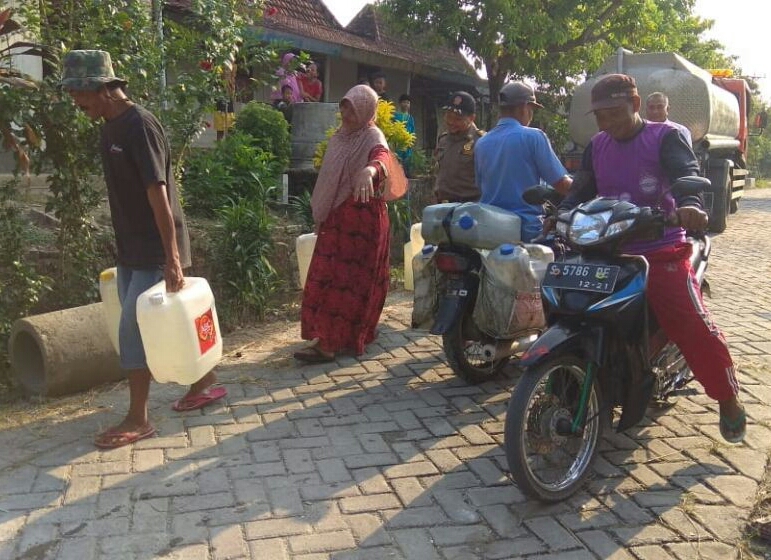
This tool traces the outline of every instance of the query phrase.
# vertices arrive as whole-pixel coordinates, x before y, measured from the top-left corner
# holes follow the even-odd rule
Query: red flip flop
[[[154,426],[148,425],[144,430],[134,431],[122,431],[115,428],[111,428],[97,435],[94,441],[95,446],[102,449],[112,449],[121,447],[150,437],[154,435],[156,430]]]
[[[225,387],[221,386],[211,386],[201,392],[191,395],[189,394],[178,400],[172,405],[172,409],[179,412],[196,410],[202,408],[207,405],[220,399],[227,395],[227,391]]]

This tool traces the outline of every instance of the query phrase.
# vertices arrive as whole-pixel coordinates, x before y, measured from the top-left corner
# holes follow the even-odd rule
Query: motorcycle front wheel
[[[448,332],[443,335],[443,348],[448,362],[455,374],[470,384],[478,384],[489,380],[497,375],[508,362],[508,358],[503,358],[491,361],[484,356],[483,349],[484,345],[495,341],[483,333],[475,324],[472,316],[473,305],[467,305],[461,320],[457,321]]]
[[[556,502],[566,499],[580,489],[585,482],[596,453],[598,440],[607,418],[607,412],[603,412],[602,401],[596,378],[588,389],[584,414],[581,410],[581,398],[582,388],[587,378],[586,363],[574,356],[561,354],[525,372],[515,388],[509,402],[504,430],[505,449],[510,471],[519,488],[527,495],[546,502]]]

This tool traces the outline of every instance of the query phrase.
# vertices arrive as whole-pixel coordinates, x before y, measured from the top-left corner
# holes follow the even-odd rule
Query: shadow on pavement
[[[174,413],[169,406],[182,388],[153,385],[151,415],[160,435],[117,450],[98,451],[90,443],[95,432],[113,421],[101,407],[59,422],[35,422],[2,434],[3,447],[18,455],[0,474],[0,559],[79,558],[163,559],[256,558],[412,559],[509,558],[566,553],[565,558],[604,558],[630,547],[645,552],[683,547],[679,559],[696,543],[723,553],[746,515],[723,496],[743,489],[730,461],[740,457],[739,448],[721,448],[707,435],[718,420],[703,394],[681,399],[677,409],[654,415],[632,433],[606,436],[588,489],[565,503],[547,506],[526,499],[509,479],[502,443],[503,425],[509,393],[516,380],[516,370],[479,386],[467,386],[445,366],[439,340],[408,329],[405,310],[398,305],[384,314],[379,338],[360,359],[341,357],[334,363],[300,368],[289,356],[299,345],[291,326],[230,354],[217,371],[230,393],[222,403],[191,413]],[[94,397],[99,406],[125,410],[126,391],[122,388]]]

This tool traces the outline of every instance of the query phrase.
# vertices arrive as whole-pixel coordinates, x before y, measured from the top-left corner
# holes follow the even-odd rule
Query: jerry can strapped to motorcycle
[[[422,247],[421,251],[414,255],[410,263],[404,265],[411,269],[414,281],[413,306],[411,325],[413,329],[425,330],[430,328],[437,310],[439,295],[443,293],[445,284],[443,275],[437,270],[434,260],[436,252],[436,246],[428,244]]]
[[[428,206],[423,211],[421,234],[426,243],[439,244],[448,242],[462,244],[481,249],[493,249],[504,243],[519,243],[521,234],[521,218],[514,213],[488,204],[474,202],[465,203],[446,203]]]
[[[483,257],[479,292],[473,314],[474,321],[478,327],[491,336],[508,338],[526,330],[540,330],[546,325],[539,287],[539,283],[548,262],[553,261],[553,253],[549,247],[533,244],[503,244]]]

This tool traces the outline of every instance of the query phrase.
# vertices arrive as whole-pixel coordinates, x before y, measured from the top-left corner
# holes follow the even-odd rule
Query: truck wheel
[[[727,218],[730,211],[731,200],[730,171],[728,166],[712,166],[707,174],[707,178],[709,178],[712,184],[711,189],[712,195],[712,207],[709,218],[709,230],[714,233],[721,233],[725,231],[727,224]]]

